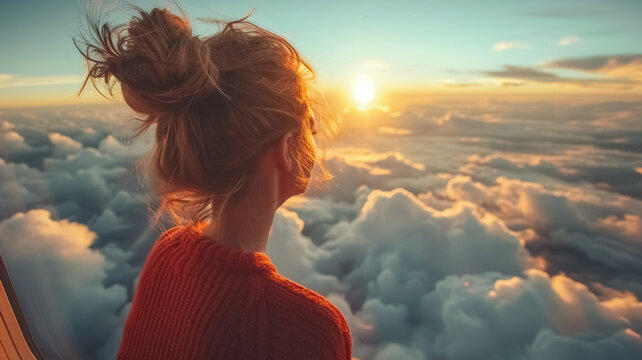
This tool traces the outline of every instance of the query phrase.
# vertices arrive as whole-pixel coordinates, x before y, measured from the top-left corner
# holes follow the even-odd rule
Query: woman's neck
[[[269,234],[276,210],[284,202],[279,200],[280,196],[279,181],[278,176],[268,176],[263,177],[249,195],[250,200],[245,204],[229,203],[220,214],[214,213],[213,219],[203,230],[203,234],[215,241],[230,247],[240,249],[246,252],[265,252]]]
[[[201,231],[212,240],[229,247],[239,249],[246,252],[265,252],[269,233],[276,210],[276,206],[270,208],[266,207],[260,208],[252,208],[245,212],[237,211],[227,211],[215,220],[211,222]]]
[[[292,174],[280,171],[270,151],[260,163],[257,180],[253,185],[248,196],[249,201],[238,203],[229,203],[220,214],[214,213],[213,220],[203,229],[202,233],[215,241],[227,246],[240,249],[247,252],[265,252],[269,234],[277,208],[283,204],[287,198],[298,193],[299,189],[290,185]]]

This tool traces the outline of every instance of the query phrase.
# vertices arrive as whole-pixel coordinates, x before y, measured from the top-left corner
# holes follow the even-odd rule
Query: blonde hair
[[[206,20],[225,26],[218,32],[204,39],[192,34],[191,26],[184,13],[180,17],[165,9],[155,8],[148,12],[134,6],[139,13],[128,22],[114,26],[89,17],[89,36],[82,36],[82,46],[73,41],[87,61],[88,73],[78,95],[82,93],[89,80],[100,93],[96,80],[104,81],[111,97],[114,85],[119,81],[125,102],[136,112],[141,114],[137,137],[155,125],[155,144],[146,168],[151,182],[161,200],[154,217],[155,223],[165,211],[175,223],[205,221],[215,210],[222,211],[228,201],[242,199],[252,185],[261,155],[285,133],[294,132],[296,136],[292,154],[298,169],[297,182],[307,182],[305,170],[311,170],[316,162],[315,147],[311,135],[317,132],[323,141],[338,130],[338,116],[324,116],[323,124],[319,121],[326,105],[308,82],[316,77],[314,70],[285,39],[248,21],[249,16],[233,21]],[[318,168],[321,183],[332,178],[321,161]]]

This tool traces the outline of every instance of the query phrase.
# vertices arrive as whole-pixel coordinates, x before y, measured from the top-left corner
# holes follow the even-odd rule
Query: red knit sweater
[[[345,319],[339,310],[321,295],[278,274],[268,255],[261,252],[248,253],[219,244],[202,235],[200,226],[173,227],[163,233],[153,247],[142,270],[125,327],[117,359],[155,359],[351,359],[351,335]]]

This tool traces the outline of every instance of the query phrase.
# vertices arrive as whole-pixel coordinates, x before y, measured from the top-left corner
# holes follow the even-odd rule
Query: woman
[[[155,144],[149,163],[148,174],[161,200],[160,211],[170,214],[176,225],[162,234],[148,256],[137,285],[118,355],[122,359],[351,359],[351,338],[349,329],[341,312],[321,295],[281,276],[265,253],[269,230],[276,210],[285,200],[306,190],[316,160],[314,111],[306,77],[314,72],[286,40],[243,19],[227,23],[221,31],[207,38],[193,37],[189,21],[164,9],[154,9],[149,12],[137,8],[138,14],[127,23],[113,27],[95,20],[90,22],[92,34],[79,49],[88,61],[89,72],[82,90],[89,81],[102,80],[109,85],[110,95],[114,83],[120,83],[125,102],[137,113],[142,114],[139,134],[155,126]]]

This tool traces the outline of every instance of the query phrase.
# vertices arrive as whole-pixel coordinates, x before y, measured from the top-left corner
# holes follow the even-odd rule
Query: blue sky
[[[383,86],[419,88],[436,84],[477,84],[490,81],[487,72],[500,71],[507,65],[534,68],[558,59],[597,56],[639,55],[642,51],[642,26],[638,20],[642,11],[642,1],[635,0],[479,1],[458,0],[441,2],[431,1],[226,1],[185,0],[180,3],[192,20],[195,32],[205,35],[213,30],[212,26],[199,23],[197,17],[233,18],[242,16],[254,7],[253,21],[287,37],[317,69],[321,83],[342,86],[350,83],[357,74],[366,72]],[[0,56],[0,95],[10,96],[46,93],[57,89],[66,93],[77,87],[77,79],[85,73],[84,65],[71,40],[80,28],[84,9],[94,9],[99,2],[71,0],[24,0],[6,2],[0,15],[0,40],[3,50]],[[600,78],[606,75],[599,71],[586,72],[563,68],[549,68],[546,72],[565,77],[580,78]],[[108,17],[115,22],[126,20],[131,13],[126,13],[114,0],[104,0],[101,7],[118,9]],[[172,5],[169,1],[131,1],[144,8]],[[641,59],[635,58],[633,62],[639,71]],[[512,73],[501,76],[515,82]],[[37,85],[29,86],[23,82],[31,79]],[[367,67],[366,63],[379,65]]]

